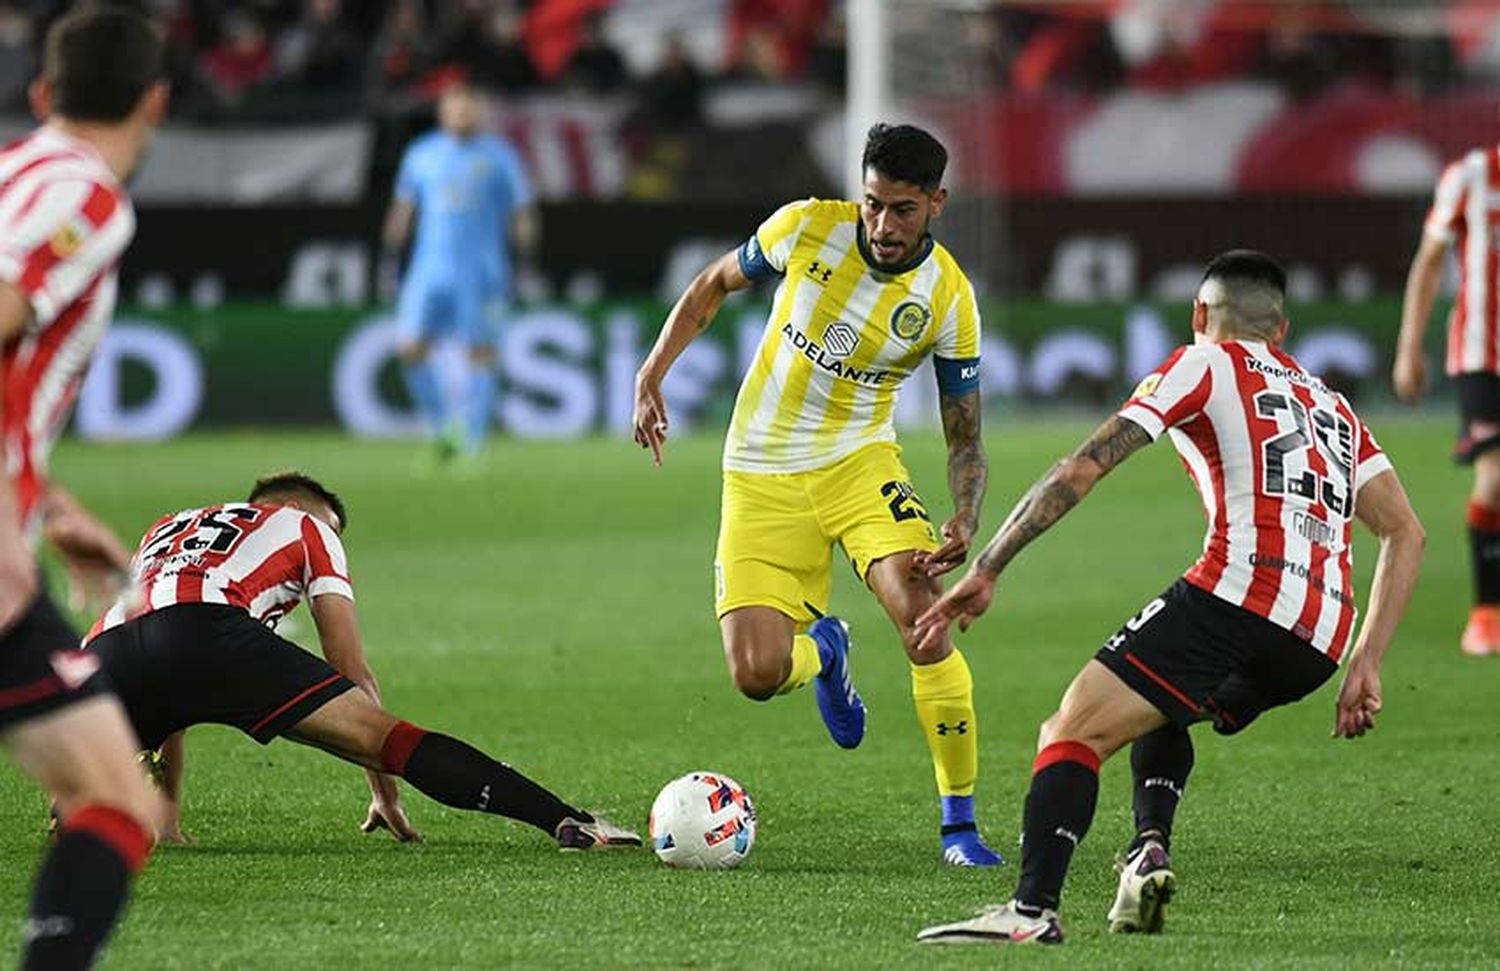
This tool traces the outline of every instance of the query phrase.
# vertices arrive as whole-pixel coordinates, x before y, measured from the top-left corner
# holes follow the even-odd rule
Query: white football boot
[[[1166,906],[1175,893],[1175,875],[1171,868],[1170,858],[1164,846],[1156,840],[1148,840],[1119,865],[1120,877],[1116,899],[1108,914],[1109,930],[1113,933],[1160,933],[1163,927]]]
[[[1063,940],[1063,933],[1056,911],[1044,908],[1038,916],[1030,916],[1017,911],[1014,900],[1003,904],[986,907],[971,919],[927,928],[918,933],[918,941],[923,943],[956,944],[993,943],[1000,944],[1060,944]]]
[[[642,838],[636,833],[612,823],[600,816],[586,822],[569,817],[558,824],[556,838],[560,849],[578,851],[638,847],[642,846]]]

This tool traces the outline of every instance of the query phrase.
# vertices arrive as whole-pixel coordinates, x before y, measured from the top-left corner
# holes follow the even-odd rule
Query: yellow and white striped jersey
[[[740,266],[751,279],[782,276],[759,349],[739,391],[724,453],[724,469],[752,473],[800,472],[828,466],[867,443],[895,440],[892,415],[898,388],[929,353],[938,357],[940,383],[945,393],[963,393],[978,387],[980,321],[972,286],[948,250],[928,239],[922,251],[899,273],[877,271],[866,253],[857,203],[810,199],[787,204],[767,219],[740,249]]]

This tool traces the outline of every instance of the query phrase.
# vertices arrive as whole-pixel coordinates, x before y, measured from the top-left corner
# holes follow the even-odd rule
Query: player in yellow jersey
[[[942,594],[939,576],[963,564],[976,529],[988,474],[980,433],[980,322],[972,287],[954,259],[927,231],[948,197],[941,184],[948,153],[934,137],[917,127],[879,125],[870,130],[863,157],[864,194],[862,202],[803,200],[778,209],[742,246],[705,267],[677,301],[636,380],[634,438],[660,462],[668,421],[660,386],[671,364],[714,317],[726,295],[759,280],[780,277],[769,321],[753,364],[740,389],[724,453],[722,515],[716,562],[716,605],[729,672],[741,693],[761,701],[813,682],[821,714],[836,744],[853,749],[863,738],[866,713],[849,675],[847,627],[827,614],[832,550],[837,543],[893,621],[909,657],[917,714],[932,754],[942,806],[943,858],[956,865],[994,865],[1004,861],[981,841],[973,815],[978,743],[971,676],[962,654],[948,641],[920,651],[913,624]],[[954,511],[936,536],[896,446],[891,414],[900,385],[929,354],[935,357]]]

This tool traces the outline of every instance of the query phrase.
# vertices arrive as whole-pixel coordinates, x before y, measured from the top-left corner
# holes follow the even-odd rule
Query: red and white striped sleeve
[[[1178,349],[1161,365],[1142,380],[1118,414],[1138,425],[1154,440],[1168,428],[1180,426],[1200,414],[1207,404],[1212,388],[1211,354],[1217,350],[1211,346],[1188,345]]]
[[[1360,419],[1357,423],[1358,429],[1357,433],[1356,464],[1354,487],[1356,495],[1362,487],[1381,473],[1394,469],[1393,465],[1364,422]]]
[[[117,263],[134,234],[135,222],[131,206],[116,187],[85,178],[67,178],[46,183],[0,227],[0,280],[18,287],[29,299],[38,322],[45,326]]]
[[[346,555],[337,533],[325,524],[310,515],[303,515],[301,526],[301,534],[305,555],[303,585],[309,598],[331,594],[354,600],[354,594],[348,571]]]
[[[1475,169],[1467,157],[1450,163],[1444,170],[1437,184],[1433,202],[1424,221],[1424,234],[1432,238],[1450,244],[1455,238],[1464,218],[1464,202],[1469,189],[1470,173]]]

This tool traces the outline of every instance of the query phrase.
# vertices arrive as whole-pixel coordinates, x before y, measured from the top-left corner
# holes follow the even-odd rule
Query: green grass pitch
[[[491,473],[476,481],[421,481],[410,476],[412,447],[313,435],[200,437],[165,446],[64,446],[55,472],[132,539],[160,512],[240,496],[250,478],[273,467],[302,466],[345,494],[352,519],[347,537],[369,651],[391,708],[410,720],[466,738],[580,803],[641,827],[657,787],[688,769],[716,768],[746,784],[761,810],[759,845],[739,872],[669,872],[648,851],[596,856],[559,854],[542,835],[517,823],[444,809],[407,789],[408,809],[427,842],[414,848],[357,832],[367,800],[358,771],[283,741],[263,749],[229,730],[206,726],[190,733],[185,825],[197,845],[160,850],[145,873],[104,966],[117,969],[614,967],[950,967],[1043,962],[1059,967],[1471,967],[1500,962],[1500,660],[1461,657],[1456,644],[1469,597],[1462,509],[1467,477],[1447,463],[1448,420],[1395,418],[1377,424],[1431,533],[1424,578],[1386,667],[1386,711],[1375,734],[1357,742],[1330,740],[1333,686],[1228,741],[1199,728],[1197,768],[1179,817],[1176,852],[1180,889],[1164,937],[1110,937],[1103,926],[1115,883],[1110,862],[1130,831],[1127,761],[1107,764],[1095,826],[1077,854],[1062,908],[1069,941],[1060,951],[922,950],[911,941],[918,928],[1008,896],[1016,871],[955,871],[939,864],[931,767],[912,712],[906,663],[877,605],[836,562],[835,609],[854,625],[856,674],[872,715],[864,746],[846,754],[826,739],[810,691],[760,705],[737,696],[724,671],[711,604],[720,443],[712,435],[671,442],[662,470],[627,442],[498,443]],[[1012,856],[1037,725],[1096,646],[1191,562],[1201,543],[1200,505],[1167,445],[1136,458],[1012,568],[993,613],[962,641],[975,675],[981,727],[980,821],[993,844]],[[42,797],[7,764],[0,772],[0,966],[13,961],[27,889],[44,834]],[[1080,423],[990,423],[987,535],[1028,483],[1088,429]],[[905,455],[936,516],[947,510],[940,438],[912,435]],[[1362,601],[1374,555],[1367,535],[1359,547]]]

